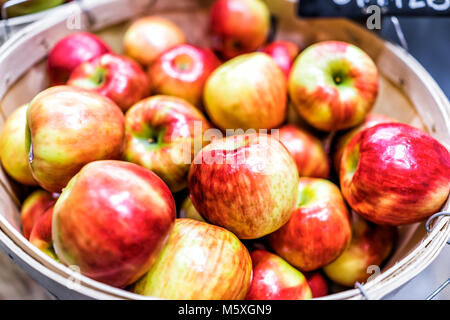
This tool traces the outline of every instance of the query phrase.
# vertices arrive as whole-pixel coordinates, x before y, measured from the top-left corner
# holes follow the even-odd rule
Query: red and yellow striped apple
[[[314,44],[306,49],[297,57],[292,68],[289,79],[289,95],[299,114],[312,126],[323,131],[331,131],[347,129],[362,123],[365,117],[371,110],[376,100],[378,93],[378,73],[376,65],[367,54],[355,46],[344,42],[332,41],[327,41]]]
[[[350,242],[351,234],[350,218],[346,205],[338,187],[328,180],[313,178],[300,178],[298,185],[298,196],[296,206],[289,221],[278,230],[269,235],[269,243],[274,251],[292,265],[303,271],[312,271],[327,265],[338,257],[345,249]]]
[[[300,49],[295,43],[288,41],[275,41],[264,47],[262,51],[270,55],[285,74],[288,79],[290,72],[294,60],[299,53]]]
[[[423,220],[437,212],[447,199],[450,189],[450,153],[442,144],[425,132],[409,125],[398,123],[384,123],[364,130],[356,135],[346,147],[342,156],[340,172],[341,187],[344,197],[353,210],[368,220],[378,224],[394,225],[392,226],[414,223]]]
[[[29,195],[25,200],[21,208],[21,216],[22,232],[25,238],[29,240],[30,235],[34,226],[39,219],[45,212],[49,208],[53,206],[56,201],[57,197],[56,195],[44,190],[36,190]]]
[[[52,222],[53,212],[54,206],[49,207],[44,213],[36,222],[33,228],[29,239],[31,243],[43,252],[49,256],[53,259],[57,260],[58,259],[54,250],[52,238]]]
[[[178,300],[235,300],[244,299],[250,285],[252,274],[252,261],[246,248],[233,233],[220,227],[191,219],[177,219],[166,245],[151,268],[132,288],[135,293],[167,299]]]

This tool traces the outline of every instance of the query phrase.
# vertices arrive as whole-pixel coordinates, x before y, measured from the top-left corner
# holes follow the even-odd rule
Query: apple
[[[44,213],[36,222],[33,228],[29,239],[31,243],[43,252],[49,256],[53,259],[58,260],[55,252],[53,247],[52,234],[52,222],[53,212],[54,206],[49,207]]]
[[[290,265],[284,260],[278,256],[267,251],[259,249],[251,252],[253,268],[253,275],[251,284],[246,297],[247,300],[302,300],[312,298],[311,290],[304,275],[299,271]]]
[[[211,74],[206,83],[204,91],[204,98],[205,110],[213,122],[222,129],[268,129],[275,128],[282,124],[285,119],[287,108],[286,78],[281,70],[271,58],[265,53],[257,52],[239,56],[224,63]]]
[[[93,59],[111,51],[110,47],[100,38],[92,33],[84,32],[77,32],[67,36],[58,41],[49,53],[47,63],[47,67],[50,80],[50,85],[52,86],[65,84],[69,78],[72,71],[82,63]]]
[[[213,5],[210,12],[210,30],[212,38],[212,47],[216,50],[225,58],[229,59],[241,54],[248,53],[254,51],[264,44],[270,32],[270,13],[266,4],[260,0],[218,0]]]
[[[112,100],[124,111],[130,108],[133,104],[150,95],[150,82],[146,74],[138,63],[126,57],[112,54],[105,54],[92,60],[79,65],[72,73],[67,84],[70,85],[94,91]]]
[[[107,159],[116,159],[120,157],[123,146],[124,134],[124,115],[118,106],[113,102],[97,93],[69,86],[57,86],[44,90],[33,99],[28,108],[27,115],[28,130],[27,135],[27,144],[30,151],[30,165],[33,176],[43,188],[51,192],[60,192],[71,178],[86,164],[92,161]]]
[[[8,118],[2,129],[0,137],[0,159],[4,169],[13,179],[22,184],[29,185],[37,185],[37,183],[33,177],[28,162],[28,151],[25,146],[26,136],[26,129],[27,125],[26,114],[28,105],[23,105],[15,110]]]
[[[285,74],[288,79],[290,72],[294,60],[298,54],[300,50],[298,46],[294,43],[289,41],[275,41],[264,47],[262,51],[270,55]]]
[[[152,85],[153,93],[180,97],[186,100],[201,110],[202,108],[203,89],[206,81],[209,76],[221,63],[212,51],[187,44],[182,44],[171,48],[161,54],[155,61],[148,71],[149,76],[152,80]]]
[[[349,287],[354,287],[355,282],[363,283],[368,279],[371,274],[369,267],[373,265],[379,267],[390,254],[393,248],[396,236],[396,227],[386,226],[373,224],[354,214],[352,221],[352,239],[348,248],[334,261],[330,264],[324,267],[323,269],[328,278],[341,285]]]
[[[297,57],[292,68],[289,79],[289,94],[297,111],[311,126],[324,131],[331,131],[347,129],[362,123],[374,104],[378,94],[378,74],[377,67],[369,56],[356,46],[344,42],[332,41],[327,41],[314,44],[306,49]]]
[[[378,224],[394,225],[393,226],[413,223],[421,221],[437,212],[447,199],[450,189],[450,153],[442,144],[425,132],[409,125],[398,123],[384,123],[364,130],[355,136],[346,147],[342,156],[340,172],[340,177],[342,192],[349,205],[359,214],[368,220]]]
[[[326,280],[322,274],[318,271],[313,272],[305,273],[305,276],[312,293],[313,298],[317,298],[327,296],[328,294],[328,285]]]
[[[188,195],[182,203],[179,216],[181,218],[188,218],[196,220],[205,222],[205,221],[199,212],[195,209],[189,196]]]
[[[296,163],[299,175],[299,176],[323,178],[328,178],[330,171],[330,162],[320,140],[306,131],[300,128],[290,124],[288,124],[280,128],[278,132],[280,140],[290,153],[294,159]]]
[[[246,248],[233,233],[220,227],[191,219],[177,219],[168,241],[156,261],[147,273],[132,287],[132,291],[139,294],[173,300],[238,300],[244,298],[250,285],[252,273],[252,261]]]
[[[351,140],[355,136],[361,131],[367,128],[372,127],[378,124],[383,123],[397,122],[397,121],[387,116],[378,114],[368,114],[365,119],[364,122],[357,127],[350,130],[339,136],[338,137],[334,147],[333,160],[334,168],[338,174],[340,170],[340,164],[343,152],[346,146]]]
[[[21,217],[22,231],[25,238],[29,240],[32,230],[36,223],[39,219],[45,212],[49,208],[53,206],[56,201],[57,197],[56,195],[51,193],[44,190],[36,190],[29,195],[25,200],[22,205],[21,210]]]
[[[279,255],[292,265],[302,271],[312,271],[322,267],[333,261],[345,250],[351,239],[351,228],[349,214],[344,200],[338,187],[328,180],[316,178],[302,178],[298,181],[298,196],[295,208],[288,222],[268,237],[271,248]]]
[[[233,136],[220,139],[215,139],[197,154],[190,168],[188,179],[191,200],[198,211],[208,222],[221,226],[231,231],[241,239],[256,239],[275,231],[289,220],[297,198],[298,175],[296,165],[290,154],[278,140],[270,135],[253,133]]]
[[[81,273],[95,280],[117,287],[122,288],[138,280],[152,265],[168,238],[176,217],[176,208],[172,194],[162,180],[149,170],[131,163],[114,160],[103,160],[89,163],[74,176],[61,194],[53,209],[52,234],[55,250],[60,260],[67,265],[78,265]]]
[[[170,21],[164,18],[155,16],[147,16],[135,20],[126,31],[123,42],[125,54],[137,61],[142,65],[147,66],[151,65],[160,54],[173,46],[184,43],[186,40],[184,33],[179,27]]]
[[[123,156],[124,160],[138,164],[151,170],[164,180],[172,192],[177,192],[187,187],[187,174],[195,152],[194,148],[197,143],[200,148],[208,142],[203,137],[204,132],[211,127],[201,112],[188,102],[180,98],[170,96],[158,95],[140,101],[127,111],[125,118],[126,125],[125,146]]]

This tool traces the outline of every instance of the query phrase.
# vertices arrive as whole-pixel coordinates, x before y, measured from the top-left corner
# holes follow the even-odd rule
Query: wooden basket
[[[172,20],[186,31],[189,43],[208,45],[207,26],[207,15],[211,0],[84,0],[84,7],[90,14],[81,13],[78,4],[72,3],[60,8],[56,12],[18,32],[0,48],[0,88],[1,106],[0,128],[15,108],[30,101],[37,93],[47,87],[45,59],[50,48],[63,36],[81,30],[72,28],[81,23],[81,29],[95,31],[105,39],[117,52],[121,52],[121,39],[125,28],[123,24],[137,16],[145,14],[155,14],[162,15]],[[362,48],[374,59],[381,73],[380,92],[374,111],[426,130],[446,146],[450,146],[450,103],[435,82],[419,63],[400,47],[384,41],[365,29],[349,21],[341,19],[324,19],[300,20],[295,17],[294,2],[285,0],[266,0],[272,12],[278,19],[276,38],[291,40],[303,46],[319,40],[340,40],[350,42]],[[0,247],[24,270],[56,296],[62,298],[124,299],[140,299],[147,298],[94,281],[63,265],[54,261],[30,244],[22,235],[20,230],[19,201],[23,196],[19,187],[0,170]],[[435,220],[432,232],[427,234],[423,222],[399,228],[399,240],[396,250],[379,275],[366,283],[363,288],[370,298],[379,299],[403,285],[425,269],[441,251],[450,235],[450,218],[444,217]],[[363,299],[364,297],[357,288],[328,296],[329,299]],[[443,209],[448,211],[450,206],[448,200]]]

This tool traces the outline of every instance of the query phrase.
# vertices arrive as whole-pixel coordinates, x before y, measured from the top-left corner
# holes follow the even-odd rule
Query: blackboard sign
[[[382,15],[391,16],[450,16],[450,0],[299,0],[298,7],[298,14],[302,17],[337,17],[360,18],[368,16],[374,13],[378,9]]]

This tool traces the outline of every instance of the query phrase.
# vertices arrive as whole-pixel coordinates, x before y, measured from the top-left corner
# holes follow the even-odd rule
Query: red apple
[[[350,242],[351,234],[351,228],[348,210],[338,187],[327,180],[315,178],[300,178],[298,185],[298,197],[296,207],[287,223],[269,236],[269,243],[274,251],[292,265],[303,271],[312,271],[327,265],[338,257],[345,249]]]
[[[270,135],[256,134],[250,134],[238,135],[214,140],[200,151],[194,159],[189,172],[189,189],[191,199],[195,207],[208,222],[221,226],[233,232],[241,239],[255,239],[275,231],[288,221],[291,215],[297,196],[298,175],[295,162],[283,145]]]
[[[182,218],[188,218],[196,220],[205,222],[205,221],[201,215],[196,209],[193,205],[191,200],[189,196],[187,197],[186,197],[181,206],[180,211],[179,217]]]
[[[312,298],[311,290],[303,274],[293,267],[280,257],[265,250],[256,250],[251,253],[253,268],[253,275],[251,284],[246,297],[247,300],[302,300]]]
[[[352,239],[348,248],[332,263],[324,267],[324,271],[328,278],[337,283],[344,286],[353,287],[356,282],[364,283],[371,274],[369,267],[373,265],[379,267],[392,251],[394,245],[396,234],[396,228],[388,226],[375,225],[354,214],[352,221]]]
[[[69,86],[57,86],[45,90],[36,96],[29,105],[27,113],[28,131],[27,145],[30,152],[30,166],[34,177],[44,189],[53,192],[60,192],[71,178],[86,164],[92,161],[106,159],[117,159],[121,154],[124,136],[124,116],[119,107],[113,102],[97,93]]]
[[[37,221],[33,228],[29,239],[32,244],[49,256],[57,261],[57,257],[53,247],[52,234],[52,222],[53,212],[54,206],[49,207],[44,213]]]
[[[132,58],[144,66],[150,66],[160,54],[173,46],[184,43],[186,40],[184,33],[179,27],[170,21],[164,18],[155,16],[148,16],[140,18],[133,22],[127,30],[124,36],[124,48],[125,54]]]
[[[312,295],[315,298],[323,297],[328,295],[328,285],[326,280],[323,275],[319,272],[317,271],[315,272],[310,272],[305,274],[308,284],[311,289]]]
[[[211,8],[210,17],[210,29],[212,36],[212,44],[214,49],[221,53],[224,58],[232,58],[244,53],[248,53],[254,51],[259,47],[264,44],[269,34],[270,28],[270,13],[266,4],[260,0],[217,0]]]
[[[207,79],[214,69],[216,69],[221,63],[212,51],[187,44],[180,44],[166,51],[160,55],[149,69],[148,75],[152,80],[152,89],[155,94],[160,94],[180,97],[186,100],[201,110],[204,85]]]
[[[92,162],[83,167],[64,189],[54,208],[52,237],[58,257],[65,264],[79,266],[81,273],[93,279],[121,288],[136,281],[151,267],[167,239],[175,221],[176,211],[174,199],[167,186],[151,171],[134,164],[120,161],[105,160]]]
[[[304,130],[293,125],[288,124],[279,129],[279,139],[289,151],[296,163],[299,175],[299,176],[323,178],[327,178],[329,176],[330,168],[329,160],[320,140]]]
[[[22,231],[25,238],[29,240],[32,230],[37,221],[45,212],[49,208],[53,206],[56,201],[57,196],[44,190],[36,190],[27,197],[23,203],[21,210],[21,217]]]
[[[0,159],[4,169],[12,178],[20,183],[27,185],[37,185],[37,183],[33,177],[28,162],[28,151],[26,148],[26,131],[27,125],[26,114],[28,105],[23,105],[15,110],[8,118],[2,129],[0,137]]]
[[[397,121],[387,116],[382,115],[378,114],[370,114],[366,116],[366,117],[363,123],[357,127],[345,133],[338,137],[337,141],[334,148],[333,158],[333,162],[335,170],[339,173],[340,169],[340,164],[343,152],[346,146],[351,140],[355,136],[361,131],[367,128],[373,127],[378,124],[384,123],[397,122]]]
[[[423,220],[437,212],[447,199],[450,189],[450,154],[446,148],[431,136],[423,131],[405,124],[395,123],[387,123],[377,125],[362,131],[352,139],[345,149],[341,161],[340,177],[342,192],[349,205],[358,213],[368,220],[378,224],[397,225],[409,224]]]
[[[288,41],[274,41],[263,48],[263,52],[264,52],[270,55],[285,74],[288,79],[290,72],[294,60],[298,54],[300,50],[298,46],[292,42]]]
[[[138,63],[126,57],[112,54],[105,54],[97,58],[82,64],[73,71],[67,84],[70,85],[94,91],[112,100],[124,111],[143,98],[150,95],[150,82],[146,74]]]
[[[207,141],[203,139],[203,133],[211,127],[201,112],[192,105],[181,98],[159,95],[142,100],[126,112],[126,137],[125,148],[123,156],[125,160],[141,165],[153,171],[167,183],[172,192],[179,191],[187,187],[187,174],[195,152],[194,147],[198,143],[200,149]]]
[[[249,287],[252,274],[252,264],[250,256],[246,248],[234,234],[222,228],[202,222],[190,219],[177,219],[173,230],[167,243],[156,261],[145,276],[140,279],[132,288],[134,292],[139,294],[173,300],[238,300],[244,298]]]
[[[303,51],[295,61],[289,79],[289,94],[299,114],[312,126],[323,131],[332,131],[345,129],[361,124],[372,108],[376,100],[378,92],[378,76],[377,67],[368,55],[356,46],[344,42],[328,41],[314,44]]]
[[[204,91],[204,97],[205,109],[213,122],[222,129],[269,129],[277,127],[285,120],[287,105],[286,79],[282,71],[268,55],[260,52],[240,56],[230,60],[216,69],[207,80]]]
[[[50,52],[47,61],[47,67],[51,86],[60,85],[65,84],[73,70],[82,63],[93,59],[111,51],[108,45],[101,39],[97,36],[93,34],[85,32],[77,32],[69,35],[57,42]]]

